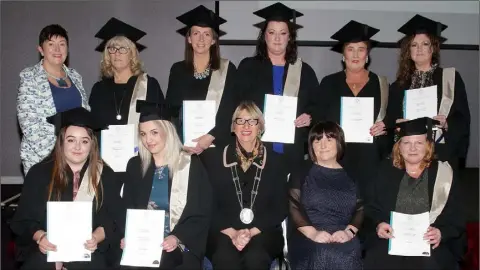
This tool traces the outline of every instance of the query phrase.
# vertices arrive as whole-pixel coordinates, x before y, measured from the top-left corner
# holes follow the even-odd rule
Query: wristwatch
[[[355,238],[356,234],[353,229],[349,228],[348,227],[348,231],[350,231]]]

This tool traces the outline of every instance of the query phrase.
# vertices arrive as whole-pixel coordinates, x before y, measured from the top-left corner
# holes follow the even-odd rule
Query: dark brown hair
[[[321,140],[325,134],[327,138],[332,138],[336,140],[337,150],[337,162],[343,158],[344,152],[346,146],[344,133],[341,127],[337,124],[331,121],[321,121],[312,127],[309,133],[308,138],[308,150],[310,158],[313,162],[317,162],[317,158],[313,149],[313,142],[317,140]]]
[[[210,58],[210,68],[213,70],[218,70],[220,67],[220,59],[221,59],[220,55],[219,38],[218,34],[214,29],[210,28],[212,32],[212,37],[215,42],[210,48],[209,50]],[[187,66],[189,70],[194,71],[194,64],[193,60],[194,54],[192,45],[188,42],[188,39],[191,33],[191,28],[190,28],[185,36],[185,49],[184,53],[185,63]]]
[[[64,154],[64,143],[66,131],[68,127],[64,127],[60,131],[58,136],[51,156],[54,164],[50,182],[48,192],[48,200],[60,200],[62,192],[64,191],[68,184],[68,179],[67,175],[68,167]],[[93,166],[98,164],[102,164],[102,160],[99,153],[99,147],[97,139],[94,133],[90,128],[86,128],[88,135],[91,140],[91,147],[89,155],[90,173],[89,177],[90,181],[88,184],[88,189],[93,190],[95,194],[96,206],[97,211],[101,206],[103,202],[99,202],[99,197],[103,199],[103,185],[98,177],[99,173],[99,166]]]
[[[410,46],[412,42],[416,35],[409,35],[401,39],[400,44],[400,53],[398,63],[397,80],[401,86],[405,86],[411,81],[411,77],[415,70],[415,64],[411,57]],[[426,34],[430,40],[431,44],[432,52],[432,64],[440,64],[440,42],[439,38],[434,35]]]
[[[286,21],[289,33],[289,40],[286,48],[285,61],[290,64],[294,64],[297,60],[298,55],[297,48],[297,42],[296,40],[297,36],[297,32],[295,28],[293,23],[289,21]],[[265,39],[265,33],[268,26],[268,22],[266,22],[261,29],[257,38],[257,42],[255,56],[265,60],[269,60],[267,45]]]
[[[39,46],[42,46],[45,41],[51,40],[52,37],[61,37],[65,38],[68,46],[69,40],[68,35],[66,30],[61,26],[57,24],[52,24],[47,26],[42,29],[39,35]]]

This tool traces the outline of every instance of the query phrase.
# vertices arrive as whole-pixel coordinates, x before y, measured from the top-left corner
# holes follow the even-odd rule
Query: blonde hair
[[[174,126],[170,121],[162,120],[152,120],[156,126],[160,128],[161,132],[163,132],[165,136],[165,147],[164,151],[165,163],[168,165],[170,177],[172,174],[177,168],[178,163],[183,146],[178,135]],[[144,146],[142,141],[140,137],[140,128],[138,128],[139,136],[138,142],[139,150],[139,155],[141,162],[142,170],[142,174],[144,177],[146,173],[151,164],[152,160],[152,155],[148,149]]]
[[[113,67],[110,59],[110,55],[108,51],[108,47],[115,46],[128,47],[131,54],[130,64],[130,68],[132,72],[135,76],[139,75],[144,72],[143,65],[139,58],[139,53],[137,48],[135,44],[129,39],[123,36],[115,36],[106,42],[105,48],[102,55],[101,66],[101,76],[111,78],[114,74],[114,67]]]
[[[400,138],[394,145],[392,151],[392,158],[394,167],[398,168],[399,169],[405,169],[405,161],[400,151],[400,144],[402,140],[402,138]],[[420,165],[420,169],[428,168],[434,158],[434,143],[430,140],[427,139],[426,144],[426,153]]]
[[[260,132],[262,135],[265,130],[265,122],[263,114],[257,105],[252,101],[242,101],[237,107],[233,114],[232,118],[231,127],[231,132],[234,132],[235,119],[238,118],[242,111],[246,111],[247,113],[251,115],[252,119],[258,119],[258,123]]]

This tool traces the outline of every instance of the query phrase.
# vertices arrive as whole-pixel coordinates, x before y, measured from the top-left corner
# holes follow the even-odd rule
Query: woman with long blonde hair
[[[137,101],[137,112],[141,113],[138,129],[139,147],[139,155],[130,159],[127,166],[127,180],[122,190],[124,201],[127,209],[165,210],[165,218],[163,251],[160,260],[160,269],[201,269],[203,260],[211,213],[211,190],[207,175],[199,158],[195,155],[191,156],[182,150],[182,145],[175,128],[171,121],[173,108],[163,105],[141,101]],[[126,242],[122,238],[120,248],[125,248]]]
[[[130,124],[135,126],[138,124],[139,116],[135,110],[136,100],[147,100],[153,102],[160,103],[164,101],[164,96],[160,86],[157,80],[146,73],[140,59],[140,51],[146,48],[137,41],[146,34],[146,33],[115,18],[111,18],[100,30],[95,36],[105,40],[95,49],[102,53],[101,68],[101,80],[94,84],[89,100],[92,113],[103,122],[108,125],[125,125]],[[118,192],[125,181],[125,168],[113,168],[116,172],[118,181],[116,188]],[[112,248],[111,253],[108,257],[108,263],[113,264],[119,261],[121,251],[116,245],[116,252]],[[101,134],[98,134],[99,141],[101,141]]]
[[[64,268],[85,269],[101,269],[105,267],[104,254],[118,230],[120,216],[123,212],[120,196],[114,189],[115,182],[113,170],[104,163],[100,157],[97,140],[93,131],[101,130],[103,125],[99,124],[85,108],[76,108],[48,118],[48,122],[54,123],[58,134],[55,146],[50,157],[32,167],[25,179],[22,195],[17,212],[13,219],[11,226],[13,232],[18,236],[17,245],[22,252],[24,263],[21,269],[60,269]],[[48,201],[92,201],[92,227],[93,231],[90,239],[85,239],[85,248],[92,252],[91,262],[47,262],[46,252],[55,252],[57,247],[49,241],[47,229],[47,205]]]

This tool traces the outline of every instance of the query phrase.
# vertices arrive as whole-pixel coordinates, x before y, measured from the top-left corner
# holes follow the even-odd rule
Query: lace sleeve
[[[293,221],[293,226],[296,228],[307,226],[311,226],[312,225],[301,202],[301,187],[306,175],[302,173],[297,174],[293,174],[290,180],[289,197],[289,210],[292,223]]]
[[[355,228],[360,229],[362,225],[364,218],[364,207],[363,200],[361,199],[357,199],[356,208],[355,212],[353,214],[352,218],[350,222],[350,225],[354,226]]]

